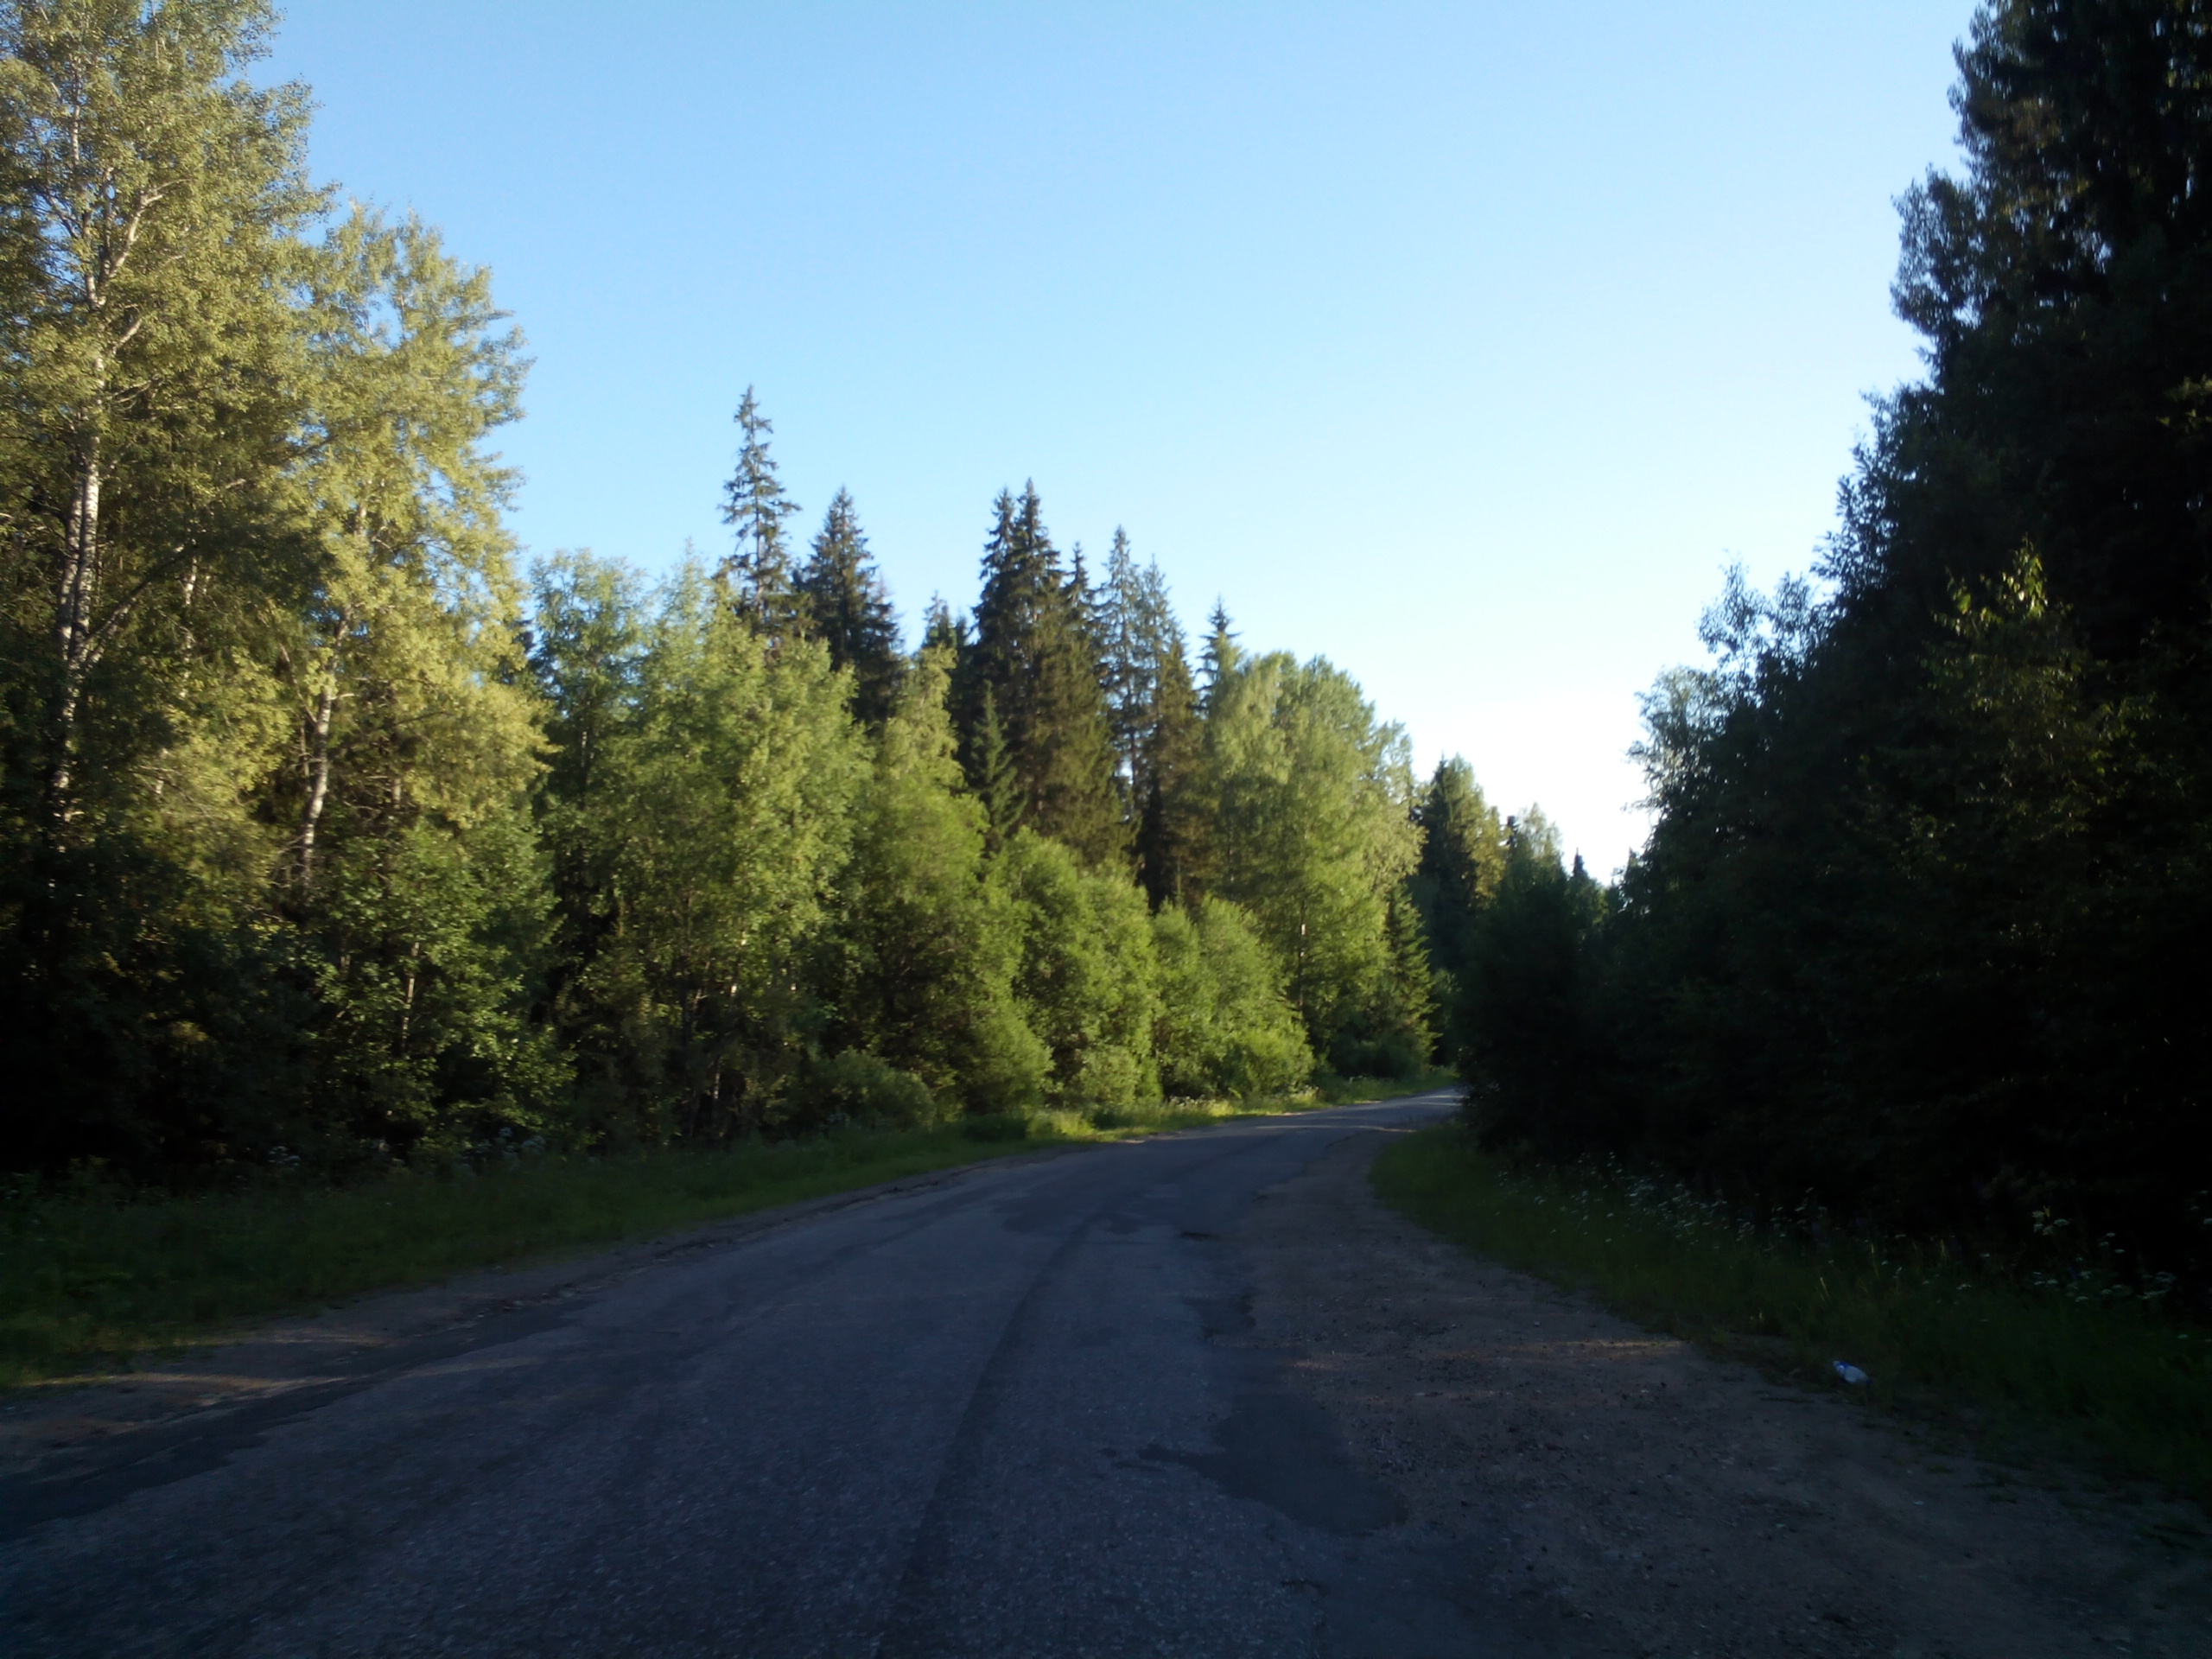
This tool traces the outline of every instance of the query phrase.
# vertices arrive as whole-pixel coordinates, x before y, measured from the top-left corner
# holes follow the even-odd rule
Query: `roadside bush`
[[[1153,1055],[1153,1027],[1160,1009],[1156,957],[1141,891],[1117,874],[1085,869],[1065,846],[1023,830],[1008,841],[991,867],[990,884],[1012,904],[1020,920],[1020,957],[1013,992],[1027,1026],[1049,1048],[1052,1060],[1046,1101],[1054,1107],[1124,1107],[1157,1097],[1160,1085]]]
[[[1162,1084],[1168,1095],[1192,1098],[1223,1095],[1237,1098],[1288,1092],[1306,1082],[1313,1064],[1301,1023],[1282,993],[1281,969],[1246,912],[1230,901],[1208,898],[1189,911],[1170,903],[1153,918],[1153,938],[1159,962],[1160,994],[1155,1041]]]
[[[811,1127],[838,1121],[884,1128],[929,1128],[950,1116],[921,1077],[893,1067],[875,1055],[849,1049],[809,1065],[793,1096],[792,1126]]]

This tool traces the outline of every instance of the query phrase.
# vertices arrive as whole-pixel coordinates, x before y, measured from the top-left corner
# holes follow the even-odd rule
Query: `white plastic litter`
[[[1866,1385],[1870,1380],[1868,1374],[1856,1366],[1839,1359],[1833,1362],[1833,1369],[1840,1378],[1847,1384],[1856,1387]]]

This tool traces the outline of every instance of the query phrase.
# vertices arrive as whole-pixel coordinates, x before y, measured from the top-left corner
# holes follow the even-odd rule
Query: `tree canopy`
[[[303,1166],[326,1175],[482,1158],[522,1142],[613,1149],[1053,1108],[1118,1109],[1162,1094],[1294,1090],[1324,1058],[1415,1068],[1428,1059],[1430,990],[1406,880],[1414,849],[1402,744],[1333,669],[1213,656],[1201,700],[1165,577],[1118,533],[1099,582],[1053,543],[1033,485],[994,503],[971,614],[933,603],[912,655],[853,497],[839,490],[803,548],[760,391],[738,396],[726,551],[650,580],[621,561],[574,550],[522,563],[505,519],[516,480],[492,445],[519,412],[528,360],[483,271],[454,258],[434,226],[338,207],[306,181],[307,89],[252,81],[274,16],[252,0],[0,3],[0,1057],[17,1083],[0,1131],[0,1168],[60,1173],[81,1163],[176,1183]],[[1270,830],[1264,810],[1306,815],[1310,831]]]

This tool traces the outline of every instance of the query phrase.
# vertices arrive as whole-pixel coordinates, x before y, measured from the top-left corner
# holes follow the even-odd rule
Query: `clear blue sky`
[[[1732,560],[1763,583],[1813,557],[1872,392],[1916,372],[1910,337],[1889,313],[1898,191],[1952,154],[1949,47],[1969,20],[1965,0],[1789,0],[1789,3],[907,5],[296,0],[273,67],[315,88],[315,168],[359,199],[424,213],[463,259],[490,265],[536,356],[525,420],[503,445],[527,474],[515,528],[534,552],[580,545],[663,569],[689,539],[717,554],[736,399],[749,382],[774,421],[785,481],[813,520],[838,485],[849,486],[911,630],[932,591],[966,606],[993,494],[1033,477],[1057,538],[1101,555],[1117,523],[1164,566],[1193,632],[1218,594],[1249,646],[1328,655],[1411,734],[1421,765],[1459,751],[1501,806],[1541,802],[1603,873],[1637,840],[1635,696],[1664,664],[1696,658],[1695,620]]]

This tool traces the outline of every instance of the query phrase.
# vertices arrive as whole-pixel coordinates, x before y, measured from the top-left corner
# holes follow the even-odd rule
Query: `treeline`
[[[2212,1074],[2212,16],[2183,0],[2002,0],[1982,9],[1957,57],[1964,176],[1933,175],[1907,194],[1897,308],[1923,338],[1927,375],[1888,397],[1841,493],[1841,523],[1815,574],[1763,597],[1734,581],[1704,624],[1713,664],[1664,677],[1648,701],[1647,766],[1659,818],[1649,846],[1611,889],[1536,861],[1511,868],[1483,921],[1489,957],[1522,969],[1480,981],[1467,1046],[1490,1135],[1566,1156],[1624,1153],[1753,1201],[1967,1236],[2110,1237],[2146,1268],[2207,1280],[2212,1262],[2207,1122]]]
[[[1118,537],[1100,574],[1054,545],[1033,488],[995,504],[972,613],[936,607],[908,654],[853,502],[841,492],[808,537],[778,479],[768,422],[748,391],[725,507],[734,548],[651,584],[622,563],[573,553],[523,572],[501,515],[515,480],[486,445],[518,411],[525,360],[481,273],[454,263],[429,227],[335,205],[307,181],[305,90],[251,84],[269,16],[254,0],[20,0],[0,5],[0,346],[6,361],[0,422],[0,1071],[8,1077],[0,1168],[58,1170],[87,1158],[167,1179],[230,1169],[447,1159],[523,1141],[615,1148],[887,1122],[1294,1089],[1315,1070],[1411,1075],[1437,1046],[1439,905],[1465,897],[1467,850],[1502,834],[1457,766],[1418,798],[1402,736],[1327,662],[1244,652],[1219,607],[1194,665],[1160,575]]]

